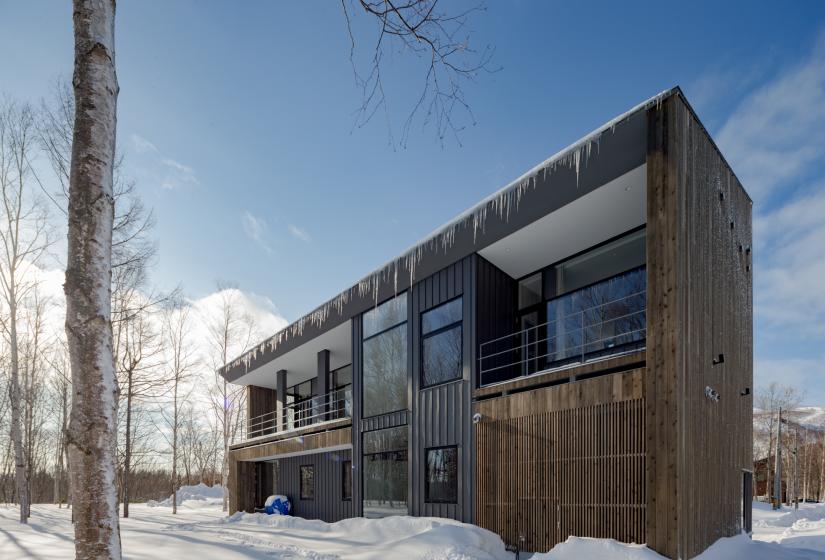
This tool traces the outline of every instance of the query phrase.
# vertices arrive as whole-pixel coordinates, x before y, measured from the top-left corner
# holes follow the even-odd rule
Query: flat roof
[[[612,180],[646,163],[646,110],[661,103],[673,94],[684,98],[679,87],[673,87],[643,101],[540,163],[516,179],[440,227],[396,257],[373,271],[358,282],[225,365],[220,372],[228,381],[235,382],[256,369],[413,285],[417,281],[472,253],[476,252]]]

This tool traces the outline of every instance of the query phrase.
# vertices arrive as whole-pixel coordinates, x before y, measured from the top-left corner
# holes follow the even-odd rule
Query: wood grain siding
[[[751,228],[751,200],[688,105],[679,94],[648,111],[648,215],[647,220],[648,274],[647,409],[648,489],[647,544],[672,559],[693,557],[719,538],[740,532],[742,516],[742,469],[750,468],[752,428],[752,394],[740,395],[752,386],[752,277],[750,266]],[[706,397],[706,387],[719,394],[719,401]]]
[[[472,333],[468,329],[473,317],[472,283],[473,257],[467,257],[416,284],[411,293],[411,310],[410,330],[413,347],[411,371],[413,400],[410,447],[410,488],[409,505],[411,515],[445,517],[468,522],[472,521],[473,456],[472,422],[473,344]],[[421,313],[463,295],[462,336],[462,379],[423,389],[421,382],[422,368]],[[459,497],[456,504],[426,503],[426,448],[458,446],[459,463],[458,474]]]
[[[352,500],[342,500],[343,482],[343,462],[352,460],[352,449],[341,450],[281,459],[277,460],[275,464],[278,474],[278,484],[275,491],[289,497],[293,505],[293,515],[308,519],[320,519],[327,522],[334,522],[353,517]],[[300,499],[300,468],[304,465],[312,465],[314,469],[314,498],[310,500]]]
[[[479,399],[488,398],[510,393],[528,390],[560,382],[566,382],[572,378],[584,378],[644,367],[646,356],[645,350],[641,350],[630,353],[584,364],[577,364],[561,369],[518,378],[508,381],[477,389],[474,392],[474,398]]]
[[[276,411],[277,397],[276,399],[277,392],[272,389],[250,385],[246,387],[247,419],[254,418],[263,414],[274,412]]]
[[[257,461],[275,458],[281,455],[290,454],[306,453],[327,448],[346,446],[352,443],[351,428],[341,428],[323,432],[303,435],[261,444],[234,449],[230,450],[230,459],[236,461]]]
[[[477,450],[475,523],[500,535],[507,544],[519,544],[523,550],[546,551],[571,535],[614,538],[625,542],[644,542],[646,524],[644,406],[644,369],[637,370],[475,402],[475,411],[483,415],[474,432]]]

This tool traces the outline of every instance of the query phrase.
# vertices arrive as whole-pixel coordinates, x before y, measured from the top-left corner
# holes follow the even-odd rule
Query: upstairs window
[[[408,408],[408,355],[407,306],[405,293],[363,314],[363,362],[362,369],[363,391],[363,418],[402,410]]]
[[[423,313],[421,317],[422,343],[422,386],[427,387],[462,378],[463,335],[462,328],[463,305],[462,298],[460,297]]]

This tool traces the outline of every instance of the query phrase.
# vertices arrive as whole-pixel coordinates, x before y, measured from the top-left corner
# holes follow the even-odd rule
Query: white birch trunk
[[[112,345],[111,302],[111,259],[113,218],[113,170],[115,158],[117,84],[114,43],[115,0],[73,0],[75,59],[73,82],[76,107],[72,148],[68,216],[68,254],[65,286],[66,302],[66,329],[71,364],[73,396],[68,432],[70,473],[77,559],[121,559],[116,482],[116,430],[118,391]]]
[[[15,471],[15,477],[18,503],[20,507],[20,523],[27,523],[29,508],[27,469],[25,454],[22,438],[21,413],[22,394],[20,389],[16,301],[17,296],[14,291],[14,273],[10,272],[12,279],[10,289],[11,294],[9,300],[9,323],[11,363],[10,397],[11,401],[11,423],[10,434],[14,449]]]

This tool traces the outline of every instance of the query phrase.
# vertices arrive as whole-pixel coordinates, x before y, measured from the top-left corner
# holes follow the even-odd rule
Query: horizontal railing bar
[[[529,330],[537,329],[550,324],[558,322],[571,317],[582,315],[588,311],[609,305],[644,294],[646,294],[646,289],[614,300],[589,307],[575,312],[557,319],[537,325],[509,334],[490,340],[480,344],[480,348],[488,344],[523,333]],[[547,303],[554,300],[549,300]]]
[[[608,340],[643,332],[646,331],[646,327],[638,329],[591,341],[581,344],[566,347],[562,351],[572,350],[589,346]],[[479,372],[482,377],[486,373],[525,363],[534,360],[538,360],[559,352],[562,350],[537,356],[531,356],[527,358],[503,365],[487,369],[480,368]],[[568,358],[576,358],[582,356],[578,353],[574,353]],[[544,342],[544,339],[530,344],[538,344]],[[640,340],[630,342],[642,342]],[[481,360],[486,358],[478,358]],[[605,350],[610,349],[605,347]]]
[[[510,352],[523,349],[530,345],[535,344],[539,342],[550,341],[562,336],[568,336],[573,333],[579,333],[584,329],[588,329],[598,327],[602,327],[607,323],[622,319],[628,318],[637,315],[646,313],[646,309],[643,309],[620,317],[609,319],[599,323],[595,323],[581,327],[576,327],[572,330],[541,339],[534,342],[530,342],[487,355],[481,356],[479,360],[487,359]],[[518,334],[523,334],[527,329],[520,331],[507,336],[512,336]]]

